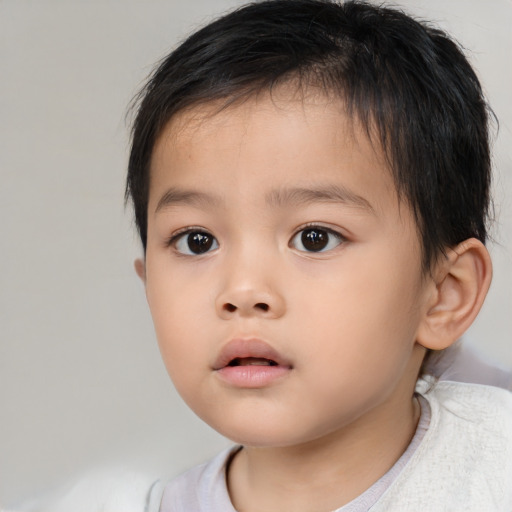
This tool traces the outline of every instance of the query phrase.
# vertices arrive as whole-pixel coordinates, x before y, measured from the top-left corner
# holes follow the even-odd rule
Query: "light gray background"
[[[0,503],[6,504],[38,492],[88,468],[118,463],[169,477],[213,454],[227,443],[190,413],[174,392],[160,360],[143,291],[132,269],[132,260],[140,254],[130,215],[123,208],[123,184],[128,144],[124,115],[127,104],[153,66],[184,34],[231,6],[241,4],[234,0],[144,0],[0,0],[0,212],[2,221],[0,299]],[[504,365],[512,366],[511,334],[512,330],[512,0],[405,0],[400,4],[451,31],[468,49],[502,125],[495,146],[497,221],[494,237],[500,243],[490,246],[495,264],[494,284],[481,316],[468,335],[471,340]]]

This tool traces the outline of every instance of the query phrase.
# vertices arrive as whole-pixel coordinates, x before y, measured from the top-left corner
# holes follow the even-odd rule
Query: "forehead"
[[[348,190],[354,188],[361,197],[366,197],[377,208],[397,207],[398,200],[392,176],[384,154],[379,145],[372,142],[358,121],[349,117],[342,101],[317,93],[300,94],[282,86],[270,93],[263,93],[224,108],[222,103],[214,102],[192,108],[175,115],[163,130],[154,147],[151,164],[150,195],[150,210],[155,208],[165,189],[171,186],[208,187],[222,195],[220,183],[227,181],[237,187],[240,195],[267,187],[267,198],[271,189],[275,191],[284,186],[295,185],[300,188],[337,184]]]

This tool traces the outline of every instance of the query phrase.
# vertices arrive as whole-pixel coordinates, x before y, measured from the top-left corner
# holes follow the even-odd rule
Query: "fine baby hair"
[[[486,224],[489,205],[490,163],[488,132],[488,110],[478,79],[457,43],[442,31],[417,22],[402,12],[360,1],[340,3],[324,0],[279,0],[252,3],[230,13],[193,34],[162,61],[138,96],[138,111],[133,127],[126,194],[133,202],[137,227],[144,247],[146,247],[149,168],[154,145],[162,129],[176,113],[206,103],[220,101],[219,110],[285,83],[292,83],[301,91],[313,86],[327,96],[342,98],[349,116],[361,122],[372,141],[384,148],[399,194],[405,197],[415,216],[423,247],[423,263],[426,270],[443,250],[473,236],[484,243],[487,236]]]

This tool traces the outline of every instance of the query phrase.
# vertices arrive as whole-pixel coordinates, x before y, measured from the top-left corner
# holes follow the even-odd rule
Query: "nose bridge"
[[[216,307],[219,315],[224,318],[230,318],[234,316],[263,316],[271,318],[276,318],[282,316],[285,307],[284,298],[278,288],[278,266],[275,259],[271,257],[270,252],[258,250],[253,246],[245,245],[234,251],[226,258],[224,278],[216,300]]]

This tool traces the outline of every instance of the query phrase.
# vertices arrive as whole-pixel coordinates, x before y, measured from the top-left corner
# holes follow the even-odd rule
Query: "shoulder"
[[[496,512],[512,510],[512,392],[490,386],[444,381],[420,383],[419,391],[428,402],[431,409],[431,422],[427,433],[411,459],[397,479],[384,495],[375,510],[420,510],[428,502],[430,511],[434,512],[492,510]]]
[[[121,469],[104,469],[89,473],[78,480],[44,497],[28,502],[17,508],[15,512],[99,512],[157,512],[163,488],[163,484],[152,476]]]
[[[507,390],[485,385],[445,381],[436,383],[424,396],[429,402],[432,414],[432,431],[429,436],[429,444],[444,449],[450,448],[448,457],[452,458],[456,456],[475,467],[485,468],[485,463],[495,479],[500,475],[495,466],[501,460],[501,467],[512,483],[512,393]],[[475,470],[475,476],[479,475]]]
[[[499,439],[508,440],[512,437],[512,429],[506,427],[512,427],[512,392],[498,387],[487,385],[449,381],[433,382],[425,381],[420,383],[417,389],[428,401],[432,411],[433,421],[443,425],[448,422],[456,424],[468,432],[481,430],[485,424],[485,429],[490,429]]]
[[[215,509],[224,512],[234,512],[228,493],[225,476],[226,465],[232,456],[241,448],[234,447],[223,451],[210,461],[206,463],[193,468],[169,482],[164,488],[160,512],[214,512],[211,506],[215,503]]]
[[[214,512],[218,510],[224,512],[235,512],[229,498],[225,477],[225,467],[230,458],[238,451],[239,446],[224,451],[209,462],[196,467],[177,477],[166,485],[160,480],[150,475],[122,469],[111,468],[94,471],[53,492],[8,510],[0,507],[0,512],[157,512]],[[217,507],[212,510],[212,502]]]

